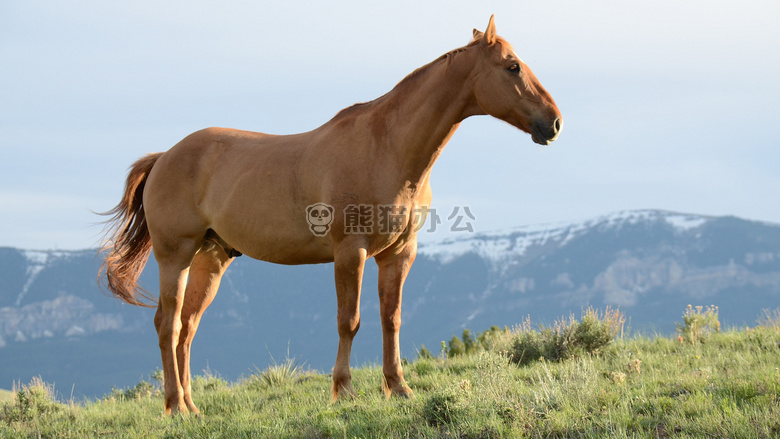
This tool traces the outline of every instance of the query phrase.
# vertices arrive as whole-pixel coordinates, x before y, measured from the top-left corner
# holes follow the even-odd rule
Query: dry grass
[[[14,393],[8,390],[0,389],[0,402],[11,401],[13,398]]]

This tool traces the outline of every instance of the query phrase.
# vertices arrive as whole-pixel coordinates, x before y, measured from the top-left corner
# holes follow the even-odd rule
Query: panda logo
[[[322,203],[316,203],[318,204],[309,205],[306,210],[306,218],[312,233],[316,236],[325,236],[328,232],[330,228],[330,225],[333,221],[333,216],[334,208],[330,205]]]

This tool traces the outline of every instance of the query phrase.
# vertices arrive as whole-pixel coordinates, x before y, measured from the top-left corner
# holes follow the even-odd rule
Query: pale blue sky
[[[476,232],[536,223],[583,219],[623,209],[654,208],[713,215],[729,215],[780,223],[779,83],[780,53],[780,3],[772,1],[667,1],[383,2],[347,1],[334,6],[323,2],[149,1],[51,1],[19,2],[0,0],[0,247],[79,249],[97,245],[101,219],[90,212],[108,210],[118,201],[128,165],[144,153],[168,149],[188,133],[207,126],[223,126],[282,134],[306,131],[325,122],[344,106],[377,98],[414,69],[469,41],[472,27],[483,29],[494,12],[498,33],[509,40],[555,98],[566,122],[559,140],[546,149],[533,144],[529,136],[488,116],[466,120],[433,170],[434,205],[444,220],[437,234],[422,236],[425,241],[445,235],[452,206],[469,206]]]

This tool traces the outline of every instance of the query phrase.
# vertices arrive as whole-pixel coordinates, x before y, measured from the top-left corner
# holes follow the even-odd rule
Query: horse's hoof
[[[414,399],[414,393],[411,389],[402,378],[400,379],[393,379],[394,384],[391,385],[388,381],[391,381],[386,378],[382,384],[382,389],[388,399],[392,396],[401,397],[407,399]]]
[[[349,383],[347,384],[342,384],[337,387],[334,385],[332,389],[333,397],[331,402],[335,402],[338,400],[349,400],[357,398],[357,394]]]
[[[189,413],[189,409],[182,399],[177,403],[166,403],[165,407],[165,411],[166,415],[169,415],[173,416],[178,415],[185,415]]]
[[[392,390],[392,396],[407,399],[414,399],[415,397],[414,393],[407,385],[403,385],[396,388]]]

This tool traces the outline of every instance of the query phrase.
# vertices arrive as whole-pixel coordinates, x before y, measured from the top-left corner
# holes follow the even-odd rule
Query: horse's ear
[[[474,28],[473,31],[473,41],[477,41],[482,39],[484,35],[483,32],[479,31],[478,29]]]
[[[491,15],[486,31],[484,32],[483,39],[489,44],[487,45],[492,45],[496,43],[497,39],[495,26],[494,19],[494,15]]]

